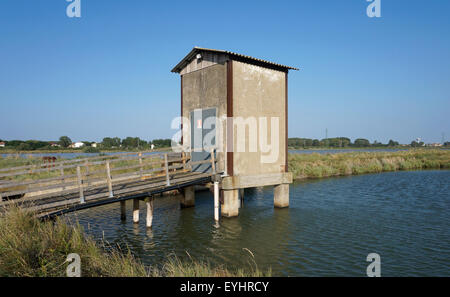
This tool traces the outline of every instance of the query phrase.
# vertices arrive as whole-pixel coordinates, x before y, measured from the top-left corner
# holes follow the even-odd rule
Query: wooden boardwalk
[[[210,158],[202,161],[192,162],[189,155],[184,153],[161,153],[143,152],[141,153],[128,153],[67,160],[63,161],[0,169],[0,208],[12,205],[17,205],[35,211],[40,217],[51,217],[78,210],[106,204],[120,202],[131,199],[140,199],[156,194],[178,189],[182,191],[184,187],[208,183],[216,177],[216,163],[213,152]],[[210,164],[209,168],[203,172],[196,172],[192,169],[202,164]]]

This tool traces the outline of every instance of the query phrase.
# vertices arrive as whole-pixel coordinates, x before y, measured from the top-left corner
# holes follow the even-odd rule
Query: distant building
[[[50,143],[50,146],[53,147],[60,147],[62,146],[58,143]]]
[[[98,143],[95,142],[91,144],[92,147],[97,148],[98,144]]]
[[[430,143],[425,146],[430,147],[441,147],[444,145],[440,143]]]
[[[6,143],[4,142],[0,142],[0,147],[5,147]]]
[[[71,143],[73,144],[69,145],[69,148],[80,148],[84,146],[85,144],[81,142],[77,142],[75,143]]]

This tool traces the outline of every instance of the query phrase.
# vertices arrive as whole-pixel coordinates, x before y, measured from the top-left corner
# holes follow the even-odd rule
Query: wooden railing
[[[210,159],[196,162],[191,162],[189,153],[153,153],[144,152],[140,153],[128,153],[67,160],[51,163],[51,166],[47,163],[0,169],[0,200],[1,204],[10,204],[16,199],[31,201],[55,196],[72,195],[78,195],[80,203],[84,203],[86,191],[104,188],[110,198],[114,197],[114,186],[147,181],[157,178],[159,180],[163,179],[166,186],[171,186],[171,177],[177,174],[191,172],[194,165],[211,163],[212,173],[216,173],[215,155],[212,151]]]

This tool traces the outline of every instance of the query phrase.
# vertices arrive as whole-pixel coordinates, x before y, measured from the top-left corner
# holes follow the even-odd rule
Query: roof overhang
[[[239,61],[264,67],[287,72],[287,71],[291,70],[300,70],[297,68],[288,66],[252,57],[228,51],[212,49],[198,47],[194,47],[191,52],[186,55],[170,72],[179,73],[194,59],[195,59],[197,54],[203,52],[208,52],[227,55],[231,58],[230,59]]]

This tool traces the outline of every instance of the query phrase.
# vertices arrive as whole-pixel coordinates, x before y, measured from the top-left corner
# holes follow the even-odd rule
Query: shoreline
[[[363,176],[369,175],[384,174],[398,172],[412,172],[433,171],[446,171],[450,170],[450,168],[428,168],[424,169],[418,169],[396,170],[387,171],[375,172],[370,172],[358,174],[342,175],[333,175],[321,177],[307,177],[293,178],[293,184],[297,183],[298,182],[319,181],[324,180],[335,178],[339,178]]]
[[[309,179],[318,179],[330,177],[349,176],[375,173],[416,170],[439,169],[450,169],[450,151],[437,149],[413,149],[415,150],[388,152],[353,152],[330,154],[289,154],[289,170],[293,175],[293,179],[297,181]]]
[[[67,222],[60,219],[54,221],[42,221],[36,218],[32,212],[14,206],[0,213],[0,271],[0,277],[66,277],[66,265],[64,264],[68,255],[76,252],[81,257],[81,277],[260,277],[271,276],[271,270],[263,271],[251,266],[236,270],[229,270],[224,265],[214,266],[207,261],[199,261],[192,259],[188,261],[181,261],[175,254],[167,254],[167,260],[161,265],[151,266],[145,265],[128,250],[125,251],[104,241],[98,242],[91,237],[78,222]]]

